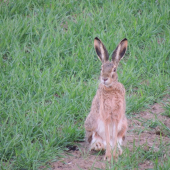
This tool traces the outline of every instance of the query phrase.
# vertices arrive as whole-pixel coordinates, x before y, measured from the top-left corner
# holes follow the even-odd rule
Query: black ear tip
[[[121,41],[129,41],[127,40],[129,39],[125,38]]]
[[[99,41],[101,40],[97,37],[94,38],[94,39]]]

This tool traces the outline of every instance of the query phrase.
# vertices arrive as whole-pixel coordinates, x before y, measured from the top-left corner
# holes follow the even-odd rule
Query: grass
[[[137,0],[111,1],[96,0],[92,1],[86,0],[65,0],[61,1],[53,0],[28,0],[12,0],[1,2],[0,7],[0,115],[0,169],[36,169],[50,160],[58,159],[64,149],[75,141],[81,141],[84,137],[84,121],[90,109],[91,102],[96,92],[101,63],[97,58],[93,46],[93,41],[94,37],[98,36],[106,46],[110,54],[115,48],[119,41],[125,37],[127,38],[129,42],[127,54],[121,62],[118,69],[119,79],[125,86],[127,93],[127,115],[131,117],[131,113],[137,113],[157,101],[165,95],[170,87],[170,9],[170,0],[154,0],[141,2]],[[138,155],[145,155],[142,150],[138,149],[135,153],[130,153],[132,158],[126,159],[126,154],[121,161],[126,165],[126,169],[133,169],[138,167],[130,162]],[[165,168],[162,168],[157,160],[159,155],[155,155],[155,169],[165,169],[170,165],[170,160],[163,163]]]
[[[170,117],[170,104],[166,103],[164,108],[165,110],[165,112],[161,115],[164,115],[168,117]]]

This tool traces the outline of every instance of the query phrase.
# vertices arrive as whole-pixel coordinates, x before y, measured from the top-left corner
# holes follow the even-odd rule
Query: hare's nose
[[[103,78],[103,80],[104,82],[108,80],[108,78]]]

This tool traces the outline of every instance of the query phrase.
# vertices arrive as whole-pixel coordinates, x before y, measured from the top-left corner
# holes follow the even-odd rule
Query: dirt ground
[[[161,103],[155,103],[154,105],[150,106],[150,109],[148,109],[140,113],[136,114],[134,113],[132,117],[128,119],[128,131],[126,137],[126,139],[123,144],[124,148],[128,147],[130,151],[133,151],[134,143],[134,138],[135,140],[135,145],[138,146],[143,146],[147,150],[152,147],[153,147],[154,144],[154,150],[157,151],[159,150],[160,141],[164,143],[166,143],[170,142],[170,138],[168,138],[166,133],[166,129],[161,129],[164,125],[168,128],[170,129],[170,118],[161,114],[164,112],[163,105],[163,103],[167,102],[170,98],[170,96],[166,96],[162,101]],[[104,154],[99,155],[94,152],[90,152],[86,143],[82,142],[83,143],[78,143],[77,146],[70,147],[68,153],[67,151],[66,157],[62,159],[63,160],[56,162],[51,163],[53,170],[77,170],[84,169],[82,170],[91,169],[91,167],[103,169],[105,169],[105,163],[103,160]],[[146,161],[139,164],[139,169],[143,170],[153,168],[154,166],[152,162],[146,160]],[[156,123],[160,121],[163,123],[161,127]],[[140,139],[139,136],[139,131],[140,133]],[[161,135],[163,137],[160,137],[160,133]]]

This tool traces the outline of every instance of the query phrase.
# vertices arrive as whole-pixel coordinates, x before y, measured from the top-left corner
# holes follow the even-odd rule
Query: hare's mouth
[[[101,83],[107,87],[111,86],[112,83],[108,80],[110,79],[106,80],[103,80],[102,78]]]

